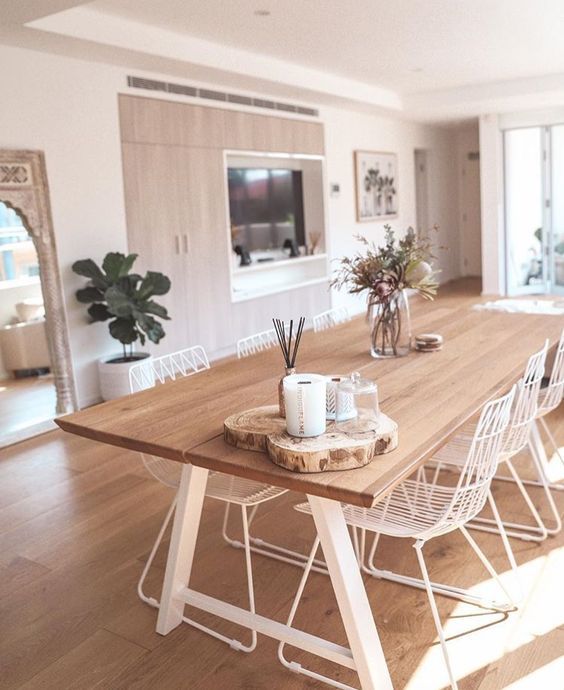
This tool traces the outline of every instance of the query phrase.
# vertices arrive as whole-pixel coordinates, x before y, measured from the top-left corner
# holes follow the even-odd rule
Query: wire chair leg
[[[305,567],[308,559],[308,555],[283,547],[271,543],[249,533],[249,542],[252,553],[258,554],[276,560],[303,568]],[[230,535],[228,529],[230,510],[231,503],[227,502],[224,514],[222,530],[222,536],[226,543],[235,548],[244,549],[245,547],[244,543]],[[314,571],[327,574],[327,570],[324,561],[320,559],[315,559],[312,568]],[[253,508],[248,520],[249,529],[256,514],[258,507],[257,503]]]
[[[160,608],[160,601],[146,595],[143,590],[143,585],[147,575],[170,521],[177,503],[177,493],[176,493],[163,522],[137,585],[137,592],[140,599],[154,608]],[[213,630],[202,624],[187,617],[183,616],[182,620],[191,626],[227,644],[232,648],[239,651],[250,652],[255,649],[257,642],[256,631],[252,631],[251,645],[247,646],[238,641]],[[246,507],[242,505],[243,513],[243,527],[245,538],[245,550],[250,612],[255,613],[254,589],[251,566],[250,545],[248,535],[248,523],[246,517]],[[229,511],[227,509],[224,518],[224,528],[227,521]]]
[[[425,542],[421,540],[417,540],[414,545],[425,585],[426,590],[435,625],[439,638],[445,663],[449,677],[452,690],[457,690],[458,687],[451,666],[444,633],[436,603],[422,550]]]
[[[497,583],[506,596],[509,604],[515,609],[517,608],[511,594],[503,583],[499,575],[495,570],[488,559],[475,541],[469,533],[465,526],[461,525],[458,527],[479,558],[482,563],[490,575]]]
[[[290,671],[310,677],[310,678],[324,682],[340,690],[356,690],[354,687],[340,682],[323,675],[310,670],[304,667],[299,663],[292,661],[288,661],[284,655],[284,650],[286,643],[280,642],[278,648],[278,658],[281,664]],[[306,585],[309,575],[313,569],[313,565],[320,542],[319,536],[316,536],[295,595],[286,624],[291,627]]]
[[[521,602],[524,597],[520,575],[518,571],[518,567],[504,526],[499,514],[499,512],[490,488],[488,495],[488,501],[498,527],[506,553],[509,562],[513,573],[517,594],[518,592],[517,600]]]
[[[544,487],[542,480],[545,479],[550,490],[557,491],[564,491],[564,481],[551,481],[548,475],[548,459],[540,433],[539,426],[536,419],[531,427],[529,439],[529,450],[532,456],[536,453],[543,476],[538,479],[521,479],[522,483],[527,486],[531,486]],[[545,420],[542,416],[539,420],[560,460],[564,463],[564,455],[562,451],[558,446]],[[502,476],[497,476],[493,478],[497,481],[515,482],[512,477]]]
[[[555,526],[550,528],[544,527],[549,535],[556,535],[561,531],[562,527],[561,517],[554,501],[546,475],[542,466],[542,459],[537,451],[532,449],[531,455],[539,478],[539,483],[543,489],[551,512],[555,522]]]
[[[369,551],[366,566],[363,566],[363,570],[369,574],[373,574],[377,569],[374,563],[374,559],[376,550],[379,542],[380,537],[380,533],[374,533],[374,535],[371,547]]]
[[[547,538],[548,534],[547,530],[521,479],[515,469],[511,461],[507,458],[505,462],[511,473],[514,482],[517,486],[537,526],[510,522],[504,522],[507,536],[518,538],[525,541],[534,541],[539,542],[543,541]],[[499,530],[494,520],[490,518],[475,517],[472,521],[466,524],[467,528],[475,530],[493,533],[500,534]]]
[[[249,531],[249,522],[247,512],[247,508],[244,504],[241,508],[243,526],[245,553],[245,558],[249,605],[249,609],[251,613],[255,614],[255,607],[254,586],[252,569],[251,554]],[[239,651],[251,652],[256,648],[257,642],[257,634],[255,630],[251,631],[251,644],[247,646],[240,644]]]
[[[140,599],[154,608],[159,608],[159,601],[153,597],[149,597],[144,593],[143,588],[144,582],[161,542],[175,509],[177,501],[177,492],[176,492],[162,524],[149,556],[144,567],[137,586],[137,592]]]
[[[549,440],[555,452],[558,456],[561,462],[564,464],[564,454],[558,445],[544,417],[540,417],[539,421]]]
[[[251,645],[246,645],[236,639],[228,637],[198,622],[183,616],[182,620],[193,627],[227,644],[234,650],[248,653],[254,651],[257,643],[257,635],[255,630],[251,630]],[[249,536],[248,523],[246,510],[246,506],[241,506],[242,510],[242,515],[244,539],[245,559],[249,604],[249,610],[255,614],[254,586],[253,583]],[[223,520],[226,521],[228,514],[227,510]]]

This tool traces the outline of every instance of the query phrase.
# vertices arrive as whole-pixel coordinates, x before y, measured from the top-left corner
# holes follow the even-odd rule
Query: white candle
[[[325,433],[326,427],[326,380],[324,376],[313,374],[293,374],[283,379],[286,414],[286,422],[288,434],[298,437],[314,437]]]

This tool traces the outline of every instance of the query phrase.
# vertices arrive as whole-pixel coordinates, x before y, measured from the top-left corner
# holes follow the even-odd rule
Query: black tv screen
[[[305,245],[302,179],[302,172],[288,169],[268,168],[228,168],[228,182],[230,215],[233,246],[240,245],[249,252],[277,249],[282,248],[286,239],[294,240],[299,247]]]

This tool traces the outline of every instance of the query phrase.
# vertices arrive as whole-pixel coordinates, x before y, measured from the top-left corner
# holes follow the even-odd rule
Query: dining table
[[[404,357],[375,359],[369,353],[369,331],[362,316],[323,332],[304,331],[297,362],[298,371],[344,376],[356,371],[378,383],[380,409],[399,424],[399,444],[392,452],[377,456],[366,466],[351,470],[299,473],[275,465],[266,454],[232,447],[223,440],[223,421],[230,415],[250,408],[276,403],[283,362],[277,347],[243,359],[228,358],[214,362],[208,370],[58,418],[56,423],[65,431],[103,443],[175,461],[183,464],[156,626],[157,632],[165,636],[180,625],[187,604],[357,671],[363,690],[386,690],[393,686],[342,508],[343,502],[370,509],[430,458],[466,422],[477,415],[484,403],[508,389],[523,373],[528,357],[548,340],[551,348],[557,345],[563,319],[549,315],[479,311],[456,300],[437,301],[418,308],[412,318],[413,333],[440,333],[445,340],[442,350],[434,352],[411,352]],[[348,648],[262,615],[233,605],[190,588],[190,578],[209,471],[251,479],[307,495],[348,641]]]

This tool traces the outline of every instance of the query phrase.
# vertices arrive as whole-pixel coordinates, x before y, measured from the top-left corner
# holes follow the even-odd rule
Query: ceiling
[[[459,120],[489,112],[564,106],[564,0],[348,0],[102,0],[1,0],[0,42],[96,60],[193,80],[209,81],[231,88],[275,95],[317,104],[343,104],[373,112],[392,112],[401,117],[430,121]]]
[[[564,0],[362,0],[239,0],[229,2],[217,0],[98,0],[90,5],[109,13],[227,45],[278,58],[405,93],[564,72],[564,53],[562,42],[564,31]],[[255,10],[270,10],[269,16],[256,16]]]

